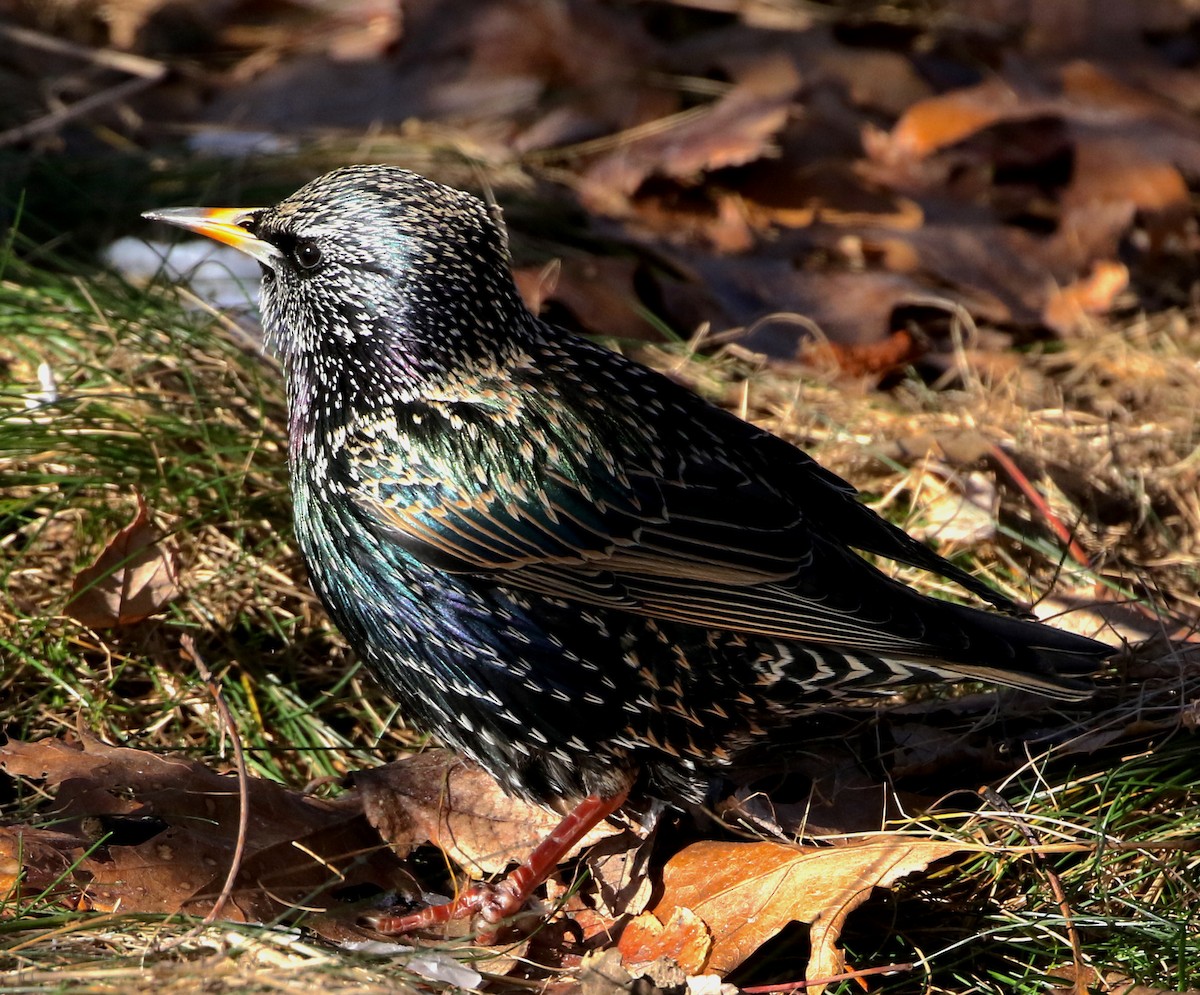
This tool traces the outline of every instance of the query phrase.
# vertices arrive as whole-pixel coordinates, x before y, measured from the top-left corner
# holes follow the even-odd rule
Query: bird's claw
[[[481,927],[478,936],[480,942],[489,943],[496,933],[496,927],[521,911],[529,897],[507,878],[496,884],[476,882],[451,901],[402,915],[371,915],[364,917],[364,922],[376,931],[386,935],[406,935],[444,926],[453,921],[477,917]]]

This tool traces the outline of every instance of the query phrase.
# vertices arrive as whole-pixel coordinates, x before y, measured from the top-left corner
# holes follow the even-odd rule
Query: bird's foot
[[[364,921],[378,932],[390,935],[401,935],[444,926],[453,921],[478,916],[483,925],[477,939],[481,942],[491,942],[498,932],[495,927],[519,913],[537,888],[549,875],[563,858],[592,828],[619,808],[628,794],[626,789],[612,796],[589,795],[564,817],[557,827],[533,850],[528,859],[497,884],[475,882],[452,901],[399,916],[385,915],[368,916]]]
[[[402,935],[421,932],[444,926],[456,920],[477,918],[480,926],[477,938],[482,943],[494,942],[498,925],[516,916],[524,907],[529,896],[521,893],[519,886],[514,885],[510,877],[495,884],[475,882],[452,901],[432,906],[402,915],[372,915],[365,917],[365,922],[378,932],[388,935]]]

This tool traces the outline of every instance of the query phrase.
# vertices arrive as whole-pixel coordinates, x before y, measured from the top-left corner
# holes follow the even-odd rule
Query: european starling
[[[262,311],[268,346],[281,358],[287,382],[295,529],[316,590],[334,621],[380,680],[427,729],[480,764],[509,792],[570,813],[561,828],[498,890],[477,889],[442,911],[381,921],[397,931],[479,911],[492,922],[516,910],[571,844],[635,793],[691,804],[773,738],[796,740],[795,723],[831,699],[892,693],[901,684],[970,677],[1069,700],[1087,695],[1082,681],[1113,649],[1022,617],[1019,607],[867,509],[851,486],[797,448],[702,399],[659,373],[540,320],[525,308],[510,275],[505,229],[481,200],[397,167],[355,166],[326,173],[272,208],[178,209],[147,214],[236,246],[263,264]],[[944,576],[1001,613],[932,599],[885,575],[853,551],[870,552]]]

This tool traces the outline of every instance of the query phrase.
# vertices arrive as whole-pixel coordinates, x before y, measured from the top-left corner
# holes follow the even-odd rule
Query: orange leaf
[[[177,551],[163,542],[150,522],[146,505],[141,495],[136,493],[137,512],[132,522],[117,533],[109,542],[95,562],[77,575],[72,586],[72,595],[65,608],[66,612],[81,623],[92,628],[104,628],[133,624],[161,611],[180,593]]]
[[[888,137],[887,144],[892,160],[919,160],[958,142],[1012,114],[1019,100],[1015,93],[1003,85],[989,82],[976,87],[967,88],[919,101],[911,106],[899,119]]]
[[[712,938],[706,925],[691,909],[675,907],[665,925],[652,913],[642,913],[630,921],[623,930],[618,944],[624,963],[630,967],[651,963],[664,957],[675,963],[688,975],[698,974],[707,962],[712,945]]]
[[[846,917],[877,887],[888,887],[904,876],[963,849],[959,844],[896,835],[868,838],[852,845],[832,847],[798,847],[771,842],[737,843],[709,841],[692,844],[670,860],[664,870],[664,892],[654,911],[660,922],[677,908],[689,908],[707,924],[714,940],[705,970],[726,975],[791,921],[809,922],[812,951],[806,976],[816,978],[839,974],[844,968],[843,954],[836,944]]]
[[[1128,286],[1129,272],[1126,266],[1119,262],[1102,260],[1095,263],[1090,274],[1054,292],[1047,302],[1043,311],[1043,319],[1046,325],[1063,335],[1069,335],[1078,329],[1086,315],[1106,313],[1113,305],[1116,297]]]

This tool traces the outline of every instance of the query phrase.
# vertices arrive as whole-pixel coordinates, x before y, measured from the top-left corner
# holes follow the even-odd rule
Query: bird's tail
[[[1087,697],[1092,691],[1091,679],[1105,660],[1116,652],[1114,647],[1088,637],[1061,630],[1040,622],[993,613],[957,604],[940,602],[934,612],[945,617],[931,620],[935,626],[952,628],[967,637],[960,645],[946,645],[939,654],[936,663],[927,658],[911,662],[926,669],[933,665],[943,679],[972,679],[1025,690],[1060,699],[1075,700]]]

